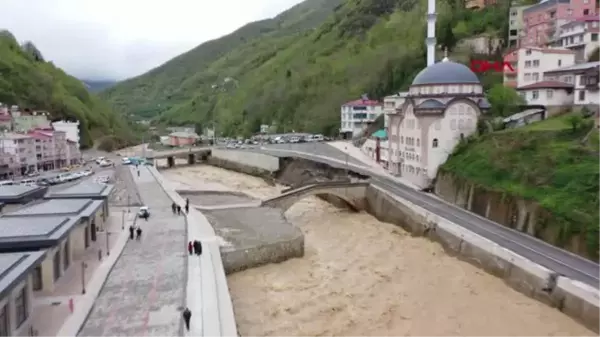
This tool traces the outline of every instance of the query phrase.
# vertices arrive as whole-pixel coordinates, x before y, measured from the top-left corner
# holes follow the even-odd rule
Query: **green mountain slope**
[[[248,41],[239,41],[237,46],[212,62],[193,62],[186,64],[182,61],[187,54],[173,60],[161,67],[132,81],[136,83],[137,92],[128,88],[129,82],[107,90],[105,97],[118,107],[129,107],[131,112],[154,116],[158,114],[161,121],[171,123],[216,123],[221,133],[228,134],[257,132],[259,124],[276,122],[282,131],[292,129],[335,134],[339,125],[339,106],[344,102],[353,99],[366,92],[377,98],[406,87],[417,72],[425,66],[424,44],[426,0],[347,0],[335,8],[327,20],[317,28],[294,33],[275,31]],[[438,37],[441,44],[453,48],[458,39],[486,32],[503,36],[508,14],[507,4],[477,12],[466,11],[462,0],[448,0],[438,3]],[[158,89],[155,73],[172,80],[180,78],[174,70],[166,71],[167,67],[194,74],[178,81],[176,90],[163,90],[167,95],[165,100],[155,99],[154,91],[145,88]],[[468,61],[469,54],[460,55],[460,60]],[[199,46],[195,52],[203,51],[205,46]],[[143,111],[138,108],[144,105],[149,108]]]
[[[81,124],[82,147],[89,147],[93,145],[93,140],[106,135],[114,136],[117,145],[126,145],[131,139],[127,126],[122,116],[112,111],[108,105],[95,96],[90,94],[79,80],[68,75],[50,62],[44,61],[43,56],[32,43],[26,43],[21,47],[11,33],[3,30],[0,34],[0,102],[8,104],[16,104],[24,108],[36,109],[50,111],[52,119],[65,118],[78,119]]]
[[[202,84],[211,84],[233,74],[223,73],[215,73],[209,69],[209,65],[241,45],[267,36],[275,38],[287,36],[293,36],[297,33],[316,27],[324,21],[333,11],[334,7],[340,4],[343,0],[308,0],[289,9],[274,18],[253,22],[242,27],[229,35],[204,43],[186,53],[179,56],[141,76],[125,81],[105,91],[100,95],[112,103],[117,110],[144,117],[154,117],[159,113],[191,98],[196,87]]]

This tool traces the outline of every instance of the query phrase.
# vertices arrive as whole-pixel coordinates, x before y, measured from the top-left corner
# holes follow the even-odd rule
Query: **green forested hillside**
[[[102,94],[120,110],[173,123],[217,123],[221,132],[227,134],[256,132],[259,124],[276,122],[283,131],[292,129],[328,133],[336,133],[339,126],[339,105],[366,92],[377,98],[406,87],[415,75],[425,64],[424,48],[426,0],[346,0],[338,6],[336,1],[309,0],[301,5],[313,9],[303,16],[292,15],[297,23],[312,18],[295,26],[307,28],[323,19],[329,10],[334,12],[316,29],[288,29],[290,14],[285,13],[278,17],[286,23],[263,35],[254,33],[247,39],[236,37],[243,29],[229,36],[205,44],[138,78],[119,84]],[[481,33],[504,36],[508,14],[508,3],[475,12],[466,11],[462,0],[438,1],[438,41],[452,50],[458,40]],[[469,53],[453,54],[464,62],[468,61]],[[216,53],[212,47],[227,44]],[[245,27],[260,27],[260,22]]]
[[[81,124],[82,146],[87,147],[92,146],[93,140],[105,136],[111,136],[118,145],[125,145],[131,140],[129,128],[121,115],[112,111],[108,105],[95,96],[90,94],[79,80],[68,75],[50,62],[46,62],[38,49],[31,43],[26,43],[21,47],[10,32],[3,30],[0,34],[0,102],[11,105],[16,103],[19,107],[50,111],[52,119],[65,118],[78,119]]]

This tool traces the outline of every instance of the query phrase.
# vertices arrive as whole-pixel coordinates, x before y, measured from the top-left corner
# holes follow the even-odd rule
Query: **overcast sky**
[[[0,0],[0,29],[9,29],[20,42],[31,40],[47,60],[51,60],[70,74],[83,79],[124,79],[141,74],[202,43],[229,33],[249,22],[274,16],[296,4],[302,0],[92,0]]]

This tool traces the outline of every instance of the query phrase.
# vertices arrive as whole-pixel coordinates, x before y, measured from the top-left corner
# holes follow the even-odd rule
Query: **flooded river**
[[[468,264],[446,255],[439,245],[422,238],[411,237],[401,229],[389,224],[383,223],[366,213],[357,214],[338,209],[315,197],[308,197],[285,212],[288,219],[305,233],[305,257],[235,273],[228,278],[240,335],[244,336],[255,335],[514,335],[595,335],[582,326],[558,311],[514,291],[500,280]],[[189,186],[199,187],[218,184],[259,197],[278,195],[280,189],[268,185],[260,179],[208,166],[198,166],[165,171],[165,177]]]

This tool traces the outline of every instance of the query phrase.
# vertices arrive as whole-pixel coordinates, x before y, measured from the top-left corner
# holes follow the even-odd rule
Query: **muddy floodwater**
[[[338,209],[315,197],[309,197],[296,204],[285,213],[288,219],[305,233],[305,257],[235,273],[228,278],[239,331],[242,336],[283,335],[588,335],[595,334],[560,312],[514,291],[500,280],[468,264],[446,255],[439,245],[422,238],[411,237],[400,228],[379,221],[365,212],[358,214]],[[164,171],[165,177],[189,186],[199,187],[218,184],[259,197],[278,195],[280,188],[269,186],[260,179],[208,166],[197,166]]]

